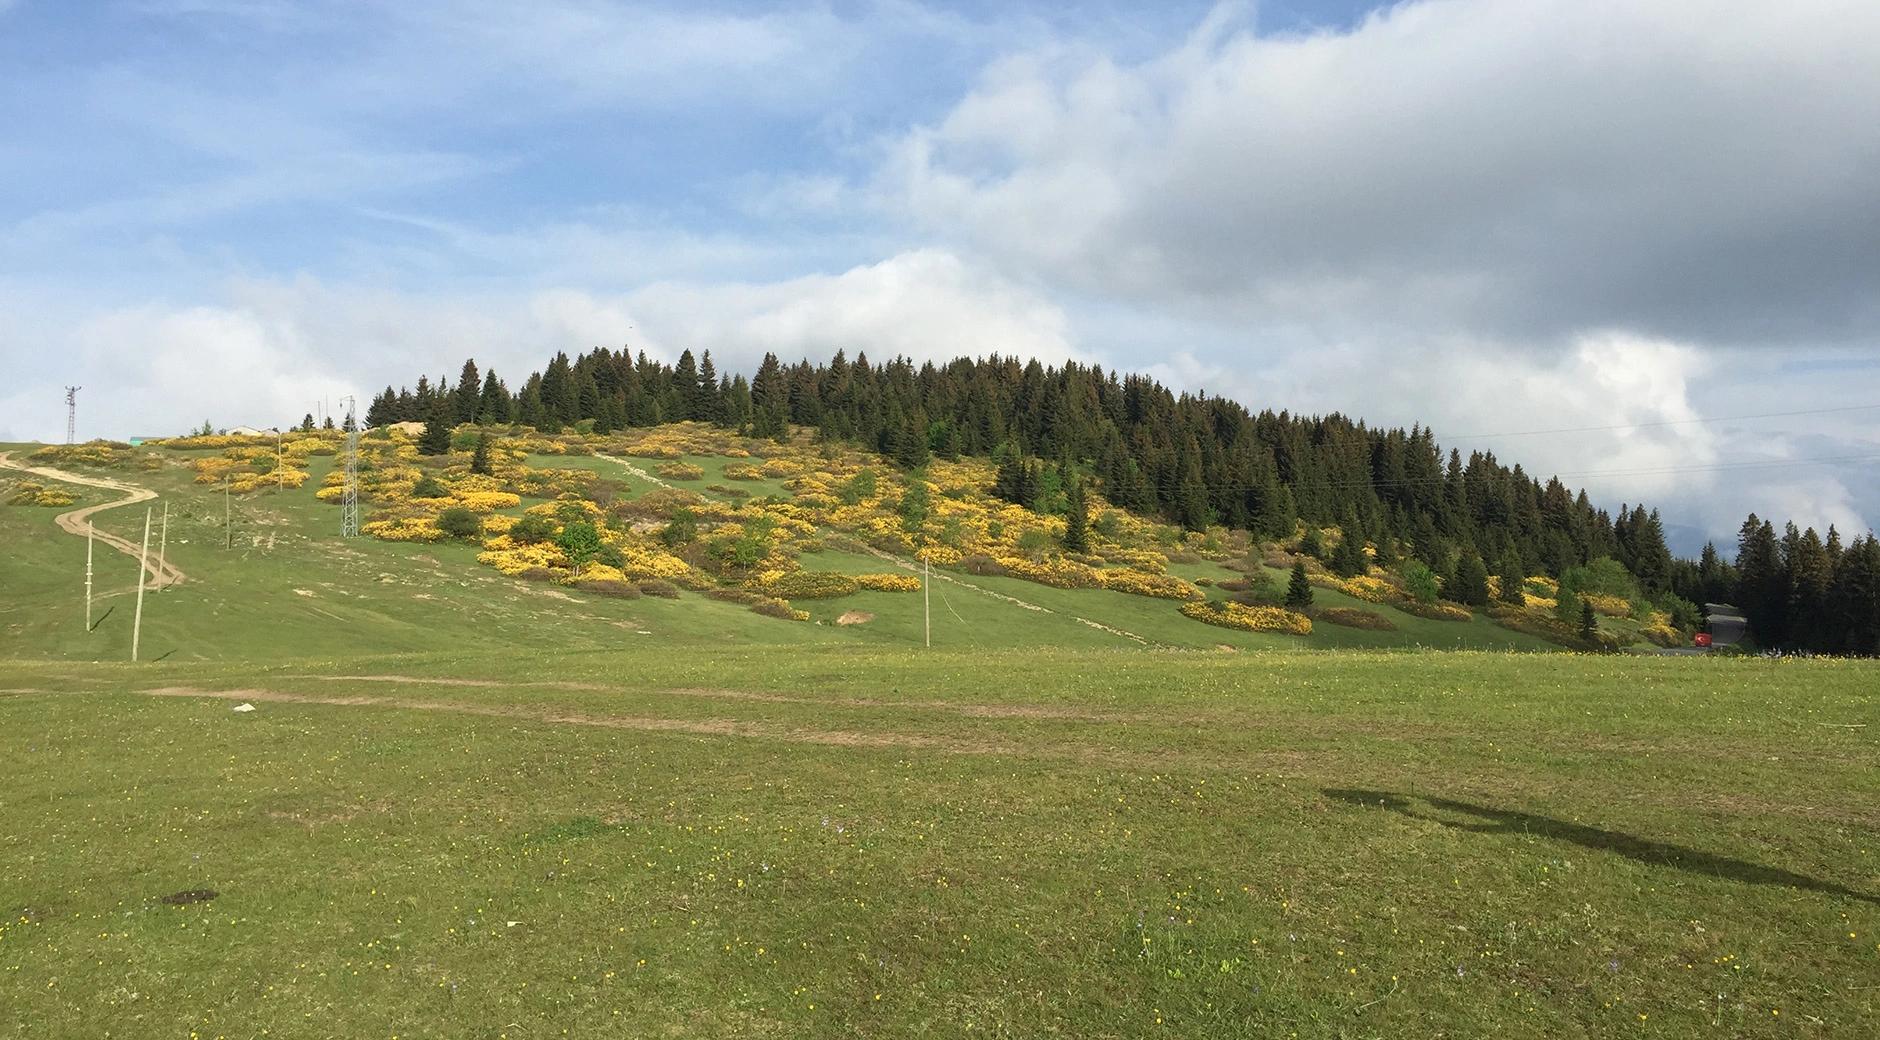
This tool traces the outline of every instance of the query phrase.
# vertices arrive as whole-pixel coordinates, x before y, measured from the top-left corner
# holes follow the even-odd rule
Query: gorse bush
[[[1202,601],[1186,603],[1179,608],[1182,614],[1193,619],[1217,626],[1257,632],[1268,632],[1305,636],[1312,631],[1312,620],[1304,615],[1284,608],[1249,606],[1232,602],[1215,603]]]
[[[861,587],[856,578],[845,574],[807,571],[777,572],[772,571],[760,576],[757,587],[770,596],[781,599],[818,599],[839,597],[857,592]]]
[[[1376,631],[1394,631],[1398,627],[1389,618],[1374,612],[1357,608],[1341,607],[1324,607],[1313,610],[1311,617],[1315,620],[1352,628]]]
[[[76,500],[72,493],[60,488],[51,488],[35,482],[21,481],[15,485],[14,490],[8,500],[9,504],[15,505],[49,507],[60,507],[74,504]]]
[[[701,480],[704,476],[704,471],[702,467],[693,464],[681,462],[668,462],[657,467],[656,473],[661,478],[671,480],[688,481]]]

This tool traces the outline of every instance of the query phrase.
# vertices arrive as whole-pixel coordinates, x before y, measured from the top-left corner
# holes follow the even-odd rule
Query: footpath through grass
[[[849,644],[675,652],[632,644],[526,654],[509,645],[373,658],[107,665],[0,660],[0,1025],[41,1036],[1012,1036],[1861,1036],[1880,1018],[1879,670],[1873,664],[1434,653],[1236,654],[1026,650],[928,653]]]

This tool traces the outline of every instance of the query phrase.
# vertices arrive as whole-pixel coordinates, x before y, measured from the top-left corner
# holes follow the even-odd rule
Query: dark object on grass
[[[178,892],[162,897],[159,901],[165,904],[178,906],[210,901],[218,897],[220,892],[208,889],[193,889]]]

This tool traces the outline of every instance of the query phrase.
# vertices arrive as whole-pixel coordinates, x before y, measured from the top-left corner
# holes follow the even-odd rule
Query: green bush
[[[529,514],[520,518],[510,529],[508,533],[511,540],[519,544],[535,544],[552,540],[557,532],[555,523],[546,517],[536,514]]]
[[[437,526],[443,533],[453,538],[469,540],[478,536],[482,533],[482,520],[468,508],[458,506],[448,508],[442,511],[437,518]]]

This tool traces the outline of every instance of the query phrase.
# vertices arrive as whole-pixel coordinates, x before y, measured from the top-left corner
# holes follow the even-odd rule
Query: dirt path
[[[127,496],[118,500],[89,506],[59,514],[53,520],[63,531],[82,538],[86,536],[90,518],[98,512],[156,499],[157,494],[150,489],[108,478],[83,476],[48,467],[30,466],[11,459],[10,453],[0,452],[0,466],[52,480],[121,492]],[[178,584],[187,579],[183,571],[166,561],[160,567],[154,558],[145,569],[154,590]],[[141,545],[102,530],[94,530],[95,539],[137,560],[142,554]]]
[[[621,466],[633,476],[665,489],[674,489],[673,485],[647,472],[636,464],[625,459],[596,452],[595,457]]]

